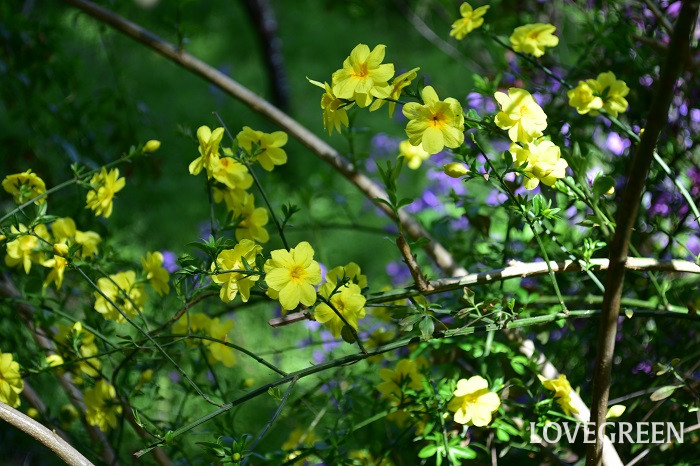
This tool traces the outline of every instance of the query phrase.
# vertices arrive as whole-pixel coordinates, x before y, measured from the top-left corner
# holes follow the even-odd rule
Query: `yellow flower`
[[[208,174],[212,168],[212,159],[219,156],[219,146],[224,134],[224,127],[217,128],[213,131],[207,126],[200,126],[196,132],[199,145],[198,149],[200,156],[191,162],[188,168],[190,174],[197,175],[205,168]]]
[[[170,289],[168,281],[169,281],[169,274],[163,267],[163,254],[157,251],[152,253],[148,252],[146,256],[141,258],[141,262],[148,279],[156,292],[161,296],[168,293]]]
[[[35,226],[32,235],[24,224],[19,224],[19,230],[14,225],[10,227],[11,234],[20,235],[5,245],[7,253],[5,260],[6,265],[13,267],[22,265],[26,274],[29,274],[32,263],[40,264],[44,263],[44,254],[38,249],[41,245],[40,241],[35,235],[47,241],[50,241],[50,236],[46,227],[43,223]]]
[[[430,157],[430,154],[424,150],[422,146],[413,146],[409,140],[400,141],[399,148],[400,156],[406,160],[408,167],[414,170],[418,169],[422,164],[422,162]]]
[[[352,107],[355,103],[349,103],[335,96],[331,87],[327,82],[322,83],[306,78],[310,83],[319,87],[326,91],[322,96],[320,105],[323,110],[323,123],[324,127],[332,136],[333,128],[340,133],[341,125],[348,127],[349,125],[347,110]]]
[[[76,234],[76,225],[73,219],[69,217],[56,219],[51,225],[51,229],[55,242],[63,242],[74,238]]]
[[[456,99],[450,97],[441,102],[432,86],[426,86],[422,91],[423,104],[412,102],[405,104],[403,108],[403,114],[410,120],[407,125],[406,130],[410,143],[415,146],[422,145],[423,149],[431,155],[440,152],[444,147],[455,148],[459,147],[464,141],[464,120],[462,107]]]
[[[617,117],[619,113],[625,112],[628,107],[628,103],[625,97],[629,94],[629,89],[625,82],[621,80],[617,80],[615,74],[611,72],[606,72],[598,75],[597,80],[587,80],[587,83],[595,89],[596,93],[600,96],[603,101],[603,108],[614,117]]]
[[[488,425],[491,421],[492,417],[492,413],[496,411],[500,405],[500,401],[498,393],[488,391],[488,382],[483,378],[479,376],[474,376],[468,379],[462,379],[458,381],[457,388],[454,392],[454,398],[448,403],[448,410],[455,412],[454,417],[455,422],[462,424],[467,424],[482,427]]]
[[[556,29],[554,25],[546,23],[535,23],[521,26],[516,28],[510,38],[510,43],[515,51],[533,55],[539,57],[543,55],[546,47],[554,47],[558,45],[559,41],[558,37],[553,35]]]
[[[122,413],[122,408],[117,399],[115,388],[108,382],[101,378],[92,388],[85,390],[84,399],[86,407],[86,419],[88,423],[93,426],[97,426],[101,431],[106,432],[111,428],[117,427],[117,414]]]
[[[272,171],[275,165],[284,165],[287,161],[287,154],[281,147],[287,143],[288,139],[288,135],[282,131],[278,131],[271,133],[265,133],[251,129],[250,127],[244,126],[242,131],[238,133],[236,138],[240,146],[244,150],[267,171]]]
[[[561,158],[560,148],[550,141],[545,140],[537,142],[535,141],[521,145],[512,142],[509,150],[514,157],[515,166],[522,166],[527,163],[527,165],[522,168],[525,173],[525,180],[524,185],[526,189],[531,190],[538,186],[540,181],[548,186],[553,186],[557,179],[565,177],[565,171],[568,165],[565,159]]]
[[[81,245],[80,254],[83,259],[98,253],[98,246],[101,241],[99,234],[91,231],[83,232],[76,229],[76,225],[73,219],[69,217],[56,219],[51,225],[52,234],[55,242],[65,244],[69,246],[74,243]],[[65,254],[60,254],[64,256]]]
[[[451,177],[456,178],[460,178],[465,175],[469,172],[468,168],[465,164],[458,162],[451,162],[443,166],[443,170],[445,174]]]
[[[383,98],[388,97],[389,89],[388,81],[394,76],[394,64],[381,64],[384,58],[386,46],[382,44],[377,45],[371,52],[368,46],[364,44],[359,44],[351,52],[349,57],[345,59],[342,69],[335,71],[332,76],[332,91],[338,98],[355,101],[362,108],[369,106],[374,97]]]
[[[99,351],[95,341],[95,335],[84,329],[81,322],[76,322],[70,327],[63,325],[59,325],[55,340],[58,344],[58,348],[61,352],[63,359],[69,359],[74,352],[74,341],[79,342],[77,347],[79,357],[84,358],[88,358],[80,361],[77,366],[81,372],[91,377],[98,377],[98,371],[101,367],[101,361],[95,357]]]
[[[211,159],[210,169],[211,177],[233,190],[245,190],[251,187],[253,179],[245,165],[230,157],[223,157],[213,156]]]
[[[253,194],[246,194],[243,198],[242,202],[237,208],[233,209],[234,217],[238,219],[238,223],[236,227],[235,235],[237,240],[249,239],[257,241],[261,243],[266,243],[269,239],[269,235],[264,226],[268,223],[268,214],[267,209],[260,207],[256,208],[254,204],[254,198]]]
[[[98,246],[101,242],[101,238],[98,233],[91,231],[81,232],[83,231],[76,231],[75,238],[75,242],[81,245],[81,257],[85,258],[98,254]]]
[[[243,259],[250,265],[254,267],[256,256],[261,253],[263,247],[248,239],[243,239],[232,249],[228,249],[219,253],[215,263],[212,263],[211,270],[214,271],[218,268],[221,271],[238,270],[244,270]],[[223,285],[220,291],[220,297],[222,301],[226,303],[232,301],[240,291],[242,302],[247,302],[250,295],[250,290],[255,283],[260,277],[256,274],[247,275],[239,272],[229,272],[212,275],[212,279],[215,283]]]
[[[401,399],[403,389],[408,388],[417,391],[421,391],[424,377],[421,371],[427,362],[422,358],[418,358],[417,360],[403,359],[398,362],[394,370],[384,368],[379,370],[379,375],[383,381],[377,386],[377,390],[385,397],[397,401]]]
[[[495,116],[495,122],[500,129],[508,130],[508,134],[511,140],[515,142],[530,142],[542,135],[547,126],[547,116],[528,91],[518,88],[510,88],[507,95],[502,92],[496,92],[494,96],[502,110]]]
[[[595,94],[594,90],[596,86],[592,87],[586,82],[580,81],[576,88],[570,90],[566,93],[569,99],[569,105],[576,108],[577,112],[580,114],[585,114],[599,109],[603,107],[603,102],[601,98]]]
[[[202,331],[208,332],[209,330],[211,319],[206,314],[194,312],[190,312],[190,313],[181,317],[173,326],[173,332],[176,334],[186,334],[190,332],[195,333]],[[193,344],[190,339],[186,340],[186,344],[191,345]],[[208,341],[203,340],[204,344],[206,345]],[[188,327],[188,316],[189,314],[189,330]]]
[[[268,295],[273,299],[279,299],[283,313],[296,308],[300,303],[307,306],[313,305],[316,300],[316,292],[313,285],[321,283],[321,272],[319,264],[313,260],[314,250],[308,242],[301,242],[294,248],[288,251],[283,249],[271,251],[271,258],[266,261],[264,268],[266,274],[265,281],[268,286]]]
[[[53,367],[60,366],[64,364],[64,359],[58,354],[51,354],[46,357],[46,362],[49,367]]]
[[[19,364],[13,360],[12,354],[8,353],[3,354],[0,350],[0,402],[4,403],[14,408],[20,406],[19,394],[24,390],[24,384],[21,378],[19,370]]]
[[[395,77],[392,82],[389,89],[390,89],[388,97],[395,100],[399,99],[404,88],[410,85],[413,80],[417,77],[417,72],[421,69],[417,67],[409,71]],[[374,111],[382,107],[388,100],[379,99],[374,101],[370,107],[370,111]],[[396,102],[389,101],[389,117],[393,116],[396,104]]]
[[[9,175],[5,177],[2,183],[4,190],[13,196],[14,200],[17,204],[21,204],[37,196],[46,192],[45,184],[43,180],[29,169],[25,172]],[[46,196],[36,201],[37,205],[46,202]]]
[[[564,374],[560,374],[557,379],[546,379],[542,376],[538,376],[541,382],[546,389],[551,390],[555,392],[554,397],[566,415],[577,414],[578,410],[572,405],[571,392],[572,394],[572,388],[567,378]]]
[[[149,140],[144,144],[143,148],[143,152],[146,153],[153,153],[157,151],[160,147],[162,143],[158,140]]]
[[[358,264],[351,262],[346,265],[336,267],[328,271],[325,278],[327,282],[331,283],[335,286],[340,278],[345,277],[351,281],[348,283],[356,283],[362,290],[368,286],[367,276],[361,274],[361,270]]]
[[[112,212],[114,195],[125,187],[125,178],[119,178],[119,171],[116,167],[108,172],[104,166],[99,173],[94,174],[90,182],[92,189],[87,193],[86,204],[86,208],[93,210],[96,216],[100,215],[108,219]]]
[[[143,284],[136,284],[136,273],[132,271],[127,271],[111,275],[108,277],[103,277],[98,280],[97,284],[100,290],[116,304],[127,316],[132,317],[136,316],[145,303],[146,299],[146,295]],[[105,319],[112,320],[118,323],[122,323],[126,321],[123,315],[99,293],[95,292],[96,301],[94,307],[96,311],[102,314]]]
[[[53,282],[58,290],[61,288],[64,276],[64,273],[68,263],[66,259],[60,255],[54,255],[53,258],[42,263],[43,266],[52,268],[51,272],[47,276],[43,284],[43,287],[47,287]],[[54,250],[58,246],[62,246],[68,248],[63,244],[54,244]]]
[[[212,186],[212,192],[213,198],[215,203],[220,203],[223,201],[229,211],[234,211],[242,205],[248,193],[241,189],[231,189],[225,186]]]
[[[484,21],[483,16],[489,8],[489,5],[482,6],[474,9],[465,1],[460,7],[460,13],[462,17],[453,23],[450,35],[454,37],[458,40],[462,39],[469,33],[482,25]]]
[[[221,362],[224,366],[229,368],[234,366],[236,359],[234,349],[221,343],[213,342],[208,342],[207,347],[211,356],[210,360]],[[229,342],[228,333],[234,326],[234,322],[231,320],[220,321],[219,318],[215,318],[210,321],[209,333],[211,337],[225,342]]]
[[[324,302],[319,303],[314,310],[314,319],[328,327],[335,338],[339,337],[345,324],[336,312],[343,316],[350,326],[356,330],[358,329],[358,321],[366,316],[366,312],[364,307],[366,299],[361,293],[361,288],[357,285],[353,283],[349,283],[339,289],[333,296],[329,298],[336,285],[330,281],[322,285],[319,289],[319,294],[325,298],[331,303],[335,310]]]

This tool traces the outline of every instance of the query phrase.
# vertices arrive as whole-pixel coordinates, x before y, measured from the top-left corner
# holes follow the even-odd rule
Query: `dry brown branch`
[[[52,451],[70,466],[92,466],[92,463],[88,460],[78,451],[56,433],[51,431],[40,423],[4,403],[0,402],[0,418],[13,426],[29,435],[48,448]]]
[[[605,431],[605,417],[608,403],[618,318],[631,236],[636,222],[638,209],[644,189],[659,135],[668,118],[668,112],[677,78],[682,68],[683,62],[689,51],[690,40],[698,14],[698,0],[684,1],[668,47],[668,51],[659,79],[656,83],[644,130],[631,162],[626,184],[616,219],[616,229],[610,248],[610,261],[602,307],[593,382],[592,411],[591,420],[597,428],[600,423],[601,431]],[[590,466],[601,464],[606,450],[596,436],[596,441],[588,446],[586,464]]]

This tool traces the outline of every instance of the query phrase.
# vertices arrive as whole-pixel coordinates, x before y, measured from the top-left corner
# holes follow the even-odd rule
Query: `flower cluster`
[[[125,322],[127,317],[133,318],[141,312],[146,301],[147,297],[143,283],[138,282],[135,271],[130,271],[121,272],[100,278],[97,282],[99,290],[94,292],[95,300],[94,309],[101,314],[106,319],[121,323]],[[126,314],[126,318],[122,313]]]
[[[370,51],[369,47],[365,44],[358,44],[343,63],[343,68],[339,69],[332,74],[331,84],[323,83],[309,79],[310,83],[319,87],[325,91],[321,99],[321,107],[323,111],[323,121],[324,127],[331,135],[334,129],[339,132],[342,126],[349,127],[347,111],[355,105],[362,108],[369,107],[369,111],[376,111],[389,101],[389,116],[393,115],[397,101],[405,90],[417,76],[418,68],[414,68],[395,77],[394,65],[390,63],[382,63],[385,57],[386,45],[380,44]]]
[[[73,354],[81,359],[77,364],[77,368],[79,372],[90,377],[98,377],[101,366],[101,360],[95,357],[98,353],[98,348],[95,342],[95,335],[84,328],[82,322],[76,322],[72,326],[58,325],[58,331],[54,337],[57,344],[57,354],[47,357],[47,360],[52,359],[58,359],[51,356],[59,356],[61,365],[64,360],[69,360]],[[73,372],[74,380],[78,381],[77,372]]]
[[[116,193],[123,189],[125,185],[125,178],[119,178],[119,171],[117,168],[107,171],[106,167],[102,167],[99,173],[95,173],[90,181],[91,190],[88,191],[86,199],[86,208],[94,211],[96,216],[110,217],[113,209],[113,201]]]
[[[22,204],[31,199],[46,192],[45,182],[30,169],[25,172],[9,175],[4,178],[2,182],[2,186],[5,191],[13,196],[14,201],[18,204]],[[37,200],[36,203],[39,204],[46,202],[46,197]]]
[[[111,428],[116,428],[117,424],[117,415],[122,412],[122,407],[119,403],[114,386],[105,380],[101,378],[93,387],[85,390],[84,401],[86,408],[85,416],[88,424],[98,427],[101,431],[106,432]]]
[[[367,286],[367,277],[361,274],[359,266],[353,262],[345,266],[332,269],[326,274],[326,282],[319,289],[319,294],[323,297],[323,301],[317,305],[314,311],[315,320],[327,326],[335,338],[339,337],[346,322],[354,329],[358,331],[358,321],[366,316],[365,306],[366,299],[362,294],[362,289]],[[340,280],[344,278],[348,280],[343,284]]]
[[[57,289],[61,288],[65,271],[68,265],[69,250],[73,249],[78,257],[85,259],[97,254],[101,238],[95,231],[78,231],[75,223],[70,217],[56,219],[50,224],[51,230],[47,228],[46,224],[38,224],[31,229],[20,223],[16,226],[10,226],[10,236],[5,246],[6,250],[5,263],[11,267],[21,266],[26,273],[30,274],[32,263],[51,269],[44,281],[44,288],[54,282]]]
[[[230,340],[228,335],[234,325],[233,320],[221,320],[218,318],[212,318],[202,313],[190,313],[189,316],[184,316],[177,321],[173,326],[173,331],[178,334],[189,334],[189,331],[196,333],[201,333],[210,338],[220,341],[202,340],[202,344],[208,351],[208,358],[211,363],[220,362],[226,367],[234,367],[236,360],[234,349],[221,342],[229,342]]]
[[[497,91],[494,96],[500,107],[500,111],[495,118],[496,126],[507,131],[512,143],[509,149],[514,158],[515,165],[521,169],[525,176],[524,184],[526,189],[534,189],[541,182],[549,186],[553,185],[557,179],[564,177],[568,163],[561,156],[561,149],[550,141],[543,138],[543,132],[547,127],[547,116],[528,91],[520,88],[510,88],[507,94]]]
[[[546,379],[542,376],[538,376],[543,386],[547,389],[555,392],[554,397],[566,415],[577,414],[578,410],[573,405],[571,396],[572,388],[566,376],[561,373],[557,379]]]
[[[24,390],[24,383],[21,378],[19,371],[19,363],[13,360],[12,354],[8,353],[2,353],[0,350],[0,402],[4,403],[12,407],[18,407],[20,404],[19,394]]]
[[[237,154],[229,147],[220,147],[225,128],[221,127],[212,130],[206,126],[201,126],[197,131],[199,156],[189,164],[189,174],[197,175],[204,170],[211,184],[213,198],[216,203],[224,202],[236,223],[236,238],[240,240],[245,238],[264,243],[270,239],[265,227],[268,222],[268,211],[261,207],[256,208],[254,195],[246,191],[251,187],[254,181],[244,159],[259,163],[266,171],[272,171],[275,167],[286,163],[287,155],[282,147],[287,143],[288,135],[283,132],[264,133],[246,126],[238,134],[235,141],[240,150]]]
[[[600,109],[603,109],[612,116],[617,117],[619,113],[625,112],[628,107],[628,103],[625,98],[629,92],[629,89],[625,82],[617,79],[614,73],[610,72],[599,73],[597,79],[588,79],[584,81],[579,81],[577,87],[568,91],[569,105],[576,108],[578,114],[589,114],[593,116],[598,115]]]

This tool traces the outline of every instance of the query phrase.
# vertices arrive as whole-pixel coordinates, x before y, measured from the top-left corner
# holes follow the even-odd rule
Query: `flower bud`
[[[158,140],[150,140],[145,143],[145,144],[143,148],[143,152],[146,153],[151,153],[155,152],[160,148],[161,142]]]
[[[451,177],[455,178],[459,178],[465,175],[469,172],[467,166],[462,163],[458,162],[452,162],[447,164],[443,166],[444,173]]]
[[[56,255],[64,257],[68,255],[69,250],[68,246],[64,243],[57,243],[53,245],[53,250]]]

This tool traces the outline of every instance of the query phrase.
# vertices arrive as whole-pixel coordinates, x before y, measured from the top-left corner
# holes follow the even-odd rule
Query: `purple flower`
[[[507,201],[508,197],[506,194],[499,191],[494,188],[490,193],[485,200],[485,203],[490,206],[502,205]]]
[[[653,366],[651,361],[647,360],[646,360],[639,363],[632,369],[632,373],[635,374],[642,372],[648,374],[650,374],[652,370]]]
[[[397,153],[400,140],[398,138],[392,137],[384,133],[379,133],[373,137],[370,142],[370,153],[374,156],[382,156],[391,155]]]
[[[614,154],[619,156],[623,154],[628,147],[630,147],[631,143],[627,138],[621,138],[619,134],[615,132],[610,132],[607,138],[606,143],[606,147]]]
[[[691,253],[695,256],[697,257],[700,253],[700,239],[699,237],[695,235],[691,235],[686,242],[686,246]]]
[[[406,265],[399,261],[393,261],[386,265],[386,272],[389,276],[392,282],[392,284],[397,285],[403,283],[407,281],[411,278],[410,272]]]
[[[163,268],[169,273],[173,273],[179,269],[179,267],[177,264],[177,255],[173,252],[169,250],[162,250],[161,253],[163,257]]]
[[[474,109],[479,113],[492,113],[496,111],[496,106],[492,98],[488,97],[476,92],[470,92],[466,97],[466,101],[468,106]]]

